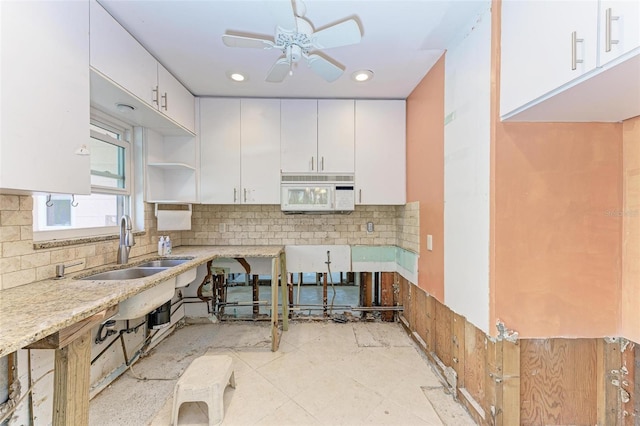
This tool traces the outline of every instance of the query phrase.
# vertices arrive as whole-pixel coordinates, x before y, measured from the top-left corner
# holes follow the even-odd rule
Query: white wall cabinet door
[[[200,170],[200,201],[204,204],[239,204],[241,200],[241,129],[240,121],[241,117],[240,99],[220,98],[200,98]]]
[[[242,202],[249,204],[280,204],[280,99],[241,99],[241,164]]]
[[[89,142],[89,4],[84,2],[66,1],[62,2],[4,1],[0,3],[0,36],[2,40],[1,60],[3,65],[0,80],[2,88],[0,126],[0,188],[14,190],[77,194],[90,194],[90,156],[76,155],[76,150]]]
[[[405,204],[406,200],[406,105],[404,100],[355,100],[355,169],[356,203],[363,205],[396,205]]]
[[[281,166],[282,172],[301,173],[317,171],[318,157],[318,119],[317,108],[318,102],[314,99],[281,99]]]
[[[158,71],[159,105],[160,111],[175,121],[189,130],[195,133],[195,98],[165,67],[158,63]]]
[[[355,164],[354,155],[355,134],[354,100],[318,100],[318,168],[319,172],[342,173],[353,173]]]
[[[94,1],[90,1],[90,63],[92,67],[149,105],[157,108],[157,94],[154,90],[158,87],[158,65],[156,59],[140,44],[100,5]]]
[[[631,51],[640,47],[640,3],[636,0],[600,0],[599,27],[599,65],[603,65]]]
[[[501,116],[507,114],[545,95],[578,78],[596,67],[598,36],[597,26],[598,18],[598,4],[597,0],[579,1],[537,1],[505,0],[502,4],[501,71]]]

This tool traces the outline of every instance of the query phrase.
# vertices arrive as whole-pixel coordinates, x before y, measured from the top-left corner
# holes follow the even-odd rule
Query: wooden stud
[[[380,275],[380,302],[383,307],[392,307],[394,304],[394,291],[395,273],[391,272],[381,272]],[[381,311],[381,320],[389,322],[394,320],[394,311]]]
[[[621,425],[631,426],[636,423],[640,424],[640,411],[637,411],[638,403],[637,399],[640,397],[640,393],[637,393],[638,385],[636,381],[637,368],[636,361],[636,346],[633,342],[622,339],[621,344],[621,350],[622,366],[620,370],[620,381],[621,387],[620,391],[622,402],[621,400],[622,420]]]
[[[293,309],[294,293],[293,274],[291,273],[289,274],[288,283],[289,304],[289,318],[292,318]]]
[[[366,307],[370,307],[372,302],[372,272],[361,272],[360,288],[361,294],[361,306]],[[369,311],[361,311],[361,317],[365,318],[368,312]]]
[[[89,397],[90,375],[91,345],[91,330],[87,330],[64,348],[55,350],[55,365],[53,403],[54,408],[53,419],[53,426],[75,425],[80,426],[89,425]]]
[[[252,277],[253,295],[252,299],[254,303],[253,308],[253,317],[254,319],[258,317],[259,315],[259,306],[257,303],[259,300],[259,275],[255,274]]]

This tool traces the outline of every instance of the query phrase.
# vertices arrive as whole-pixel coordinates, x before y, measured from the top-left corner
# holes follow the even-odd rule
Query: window
[[[91,175],[91,195],[81,195],[51,194],[34,196],[34,240],[80,237],[118,233],[118,219],[124,214],[130,214],[130,199],[132,192],[132,152],[130,145],[133,130],[128,125],[92,109],[88,145],[90,153]]]

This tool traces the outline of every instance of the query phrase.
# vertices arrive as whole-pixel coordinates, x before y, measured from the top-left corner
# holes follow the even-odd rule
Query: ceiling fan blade
[[[229,47],[250,48],[270,49],[275,46],[271,40],[248,37],[227,34],[223,34],[222,39],[224,44]]]
[[[350,19],[348,20],[329,27],[314,33],[311,37],[313,45],[319,49],[323,49],[349,45],[359,43],[361,40],[361,32],[359,26],[355,20]]]
[[[336,65],[324,58],[316,54],[310,54],[307,58],[308,64],[311,69],[317,74],[324,78],[328,82],[332,82],[336,80],[341,76],[343,72],[343,68]]]
[[[277,26],[290,30],[296,30],[297,28],[296,18],[293,7],[292,0],[265,0],[265,1]]]
[[[290,64],[286,57],[282,57],[276,61],[270,70],[265,80],[267,82],[278,83],[282,82],[290,71]]]

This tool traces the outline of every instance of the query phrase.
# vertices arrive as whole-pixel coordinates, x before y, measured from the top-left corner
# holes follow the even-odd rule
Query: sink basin
[[[171,299],[174,295],[176,286],[176,277],[172,277],[161,282],[155,286],[146,290],[119,303],[119,313],[112,318],[116,320],[128,320],[142,317]],[[168,269],[167,267],[132,267],[130,268],[114,270],[95,274],[80,279],[84,280],[127,280],[147,277],[159,273]]]
[[[166,267],[141,268],[131,267],[133,268],[120,269],[99,273],[82,278],[82,280],[127,280],[147,277],[166,270]]]
[[[160,259],[158,260],[150,261],[137,265],[137,267],[170,267],[177,266],[189,261],[191,259]]]
[[[173,298],[175,291],[175,276],[162,282],[155,286],[125,300],[119,303],[119,312],[111,319],[118,320],[128,320],[141,317],[152,311]]]

